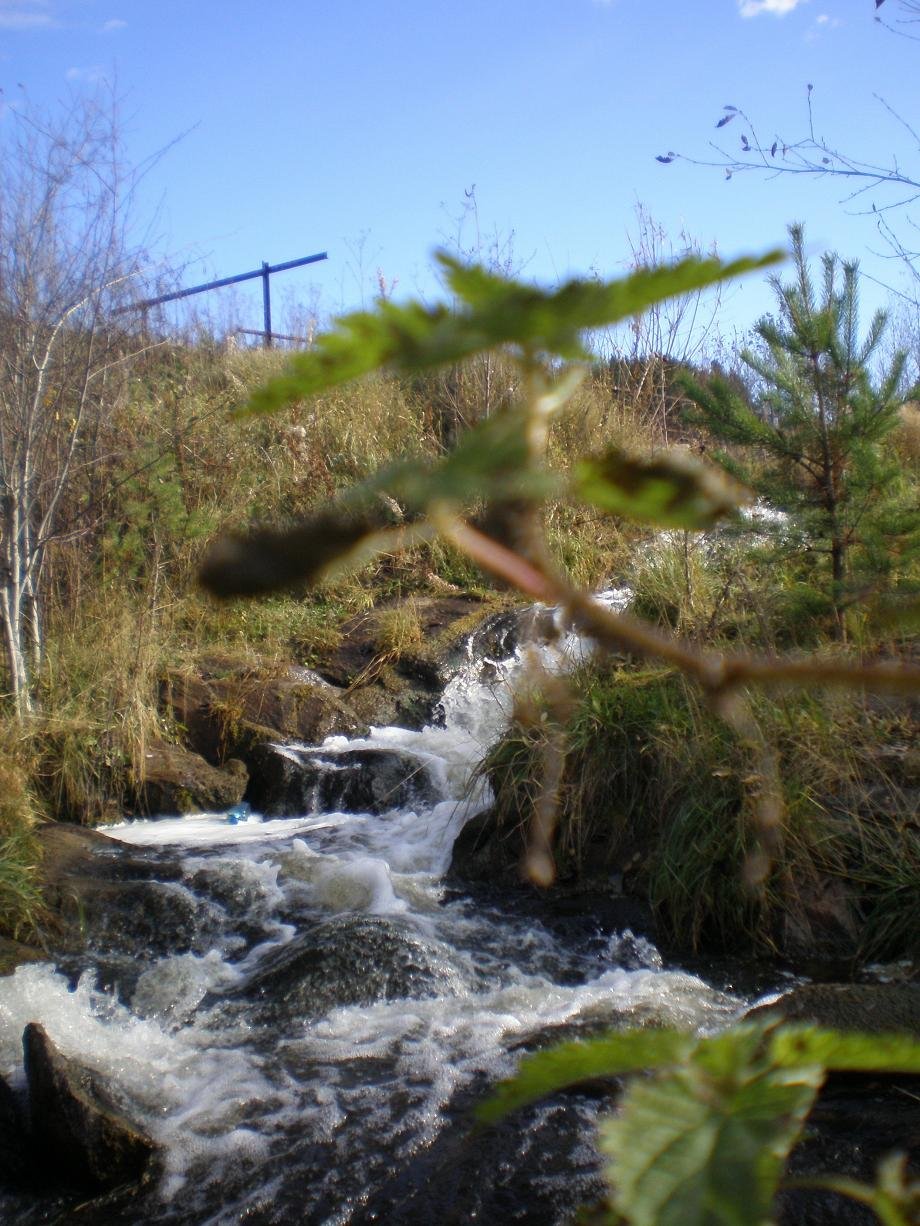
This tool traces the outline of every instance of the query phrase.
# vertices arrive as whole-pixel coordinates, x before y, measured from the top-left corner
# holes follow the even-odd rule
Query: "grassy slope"
[[[40,811],[91,823],[119,810],[148,738],[179,735],[165,724],[157,700],[162,670],[217,649],[256,664],[316,660],[337,645],[337,626],[356,611],[411,596],[481,586],[484,579],[463,557],[437,543],[402,557],[385,557],[360,575],[344,575],[307,598],[217,605],[196,590],[195,565],[204,543],[220,527],[289,519],[399,455],[437,456],[464,427],[499,402],[507,381],[499,363],[402,383],[378,376],[301,405],[279,418],[236,420],[228,414],[279,362],[279,354],[219,352],[200,347],[157,352],[126,383],[100,420],[93,447],[99,459],[73,487],[70,512],[89,528],[55,553],[41,715],[23,734],[8,725],[0,778],[7,781],[1,821],[0,930],[23,928],[38,905],[31,822]],[[659,859],[647,867],[644,883],[673,924],[696,934],[756,928],[761,906],[743,894],[735,869],[744,840],[743,755],[680,680],[621,669],[580,679],[572,755],[563,852],[573,862],[599,839],[612,855],[628,826],[647,828],[653,796]],[[799,572],[737,543],[703,544],[681,535],[657,541],[586,511],[558,504],[547,509],[551,547],[576,580],[584,585],[631,579],[647,616],[695,636],[772,646],[815,639]],[[815,815],[848,782],[854,752],[868,759],[893,726],[862,720],[856,709],[782,705],[770,708],[765,723],[794,747],[820,728],[814,760],[800,771],[789,755],[790,788],[821,778],[821,788],[800,812]],[[629,401],[603,371],[585,383],[551,438],[551,458],[557,466],[617,439],[629,447],[654,444],[664,419],[658,405]],[[858,826],[849,834],[874,850],[866,860],[883,913],[876,927],[897,929],[898,898],[880,880],[887,855],[914,872],[889,830]],[[793,844],[811,851],[833,836],[832,823],[805,837],[811,817],[798,818]],[[678,815],[664,823],[667,797],[684,797]],[[915,461],[907,435],[900,440],[906,472]],[[392,636],[409,633],[393,614]],[[519,795],[508,796],[509,811],[522,809]]]

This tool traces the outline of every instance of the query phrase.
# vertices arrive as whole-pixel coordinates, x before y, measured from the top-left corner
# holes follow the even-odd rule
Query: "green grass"
[[[907,719],[904,713],[872,717],[861,695],[792,694],[776,700],[758,694],[751,705],[766,742],[777,749],[783,795],[782,831],[766,879],[757,889],[747,884],[750,857],[758,850],[761,774],[752,750],[704,703],[693,684],[673,671],[606,664],[586,666],[572,680],[575,708],[567,727],[568,750],[560,798],[556,853],[559,876],[608,879],[621,872],[627,889],[649,899],[663,940],[673,948],[831,953],[860,959],[901,957],[917,951],[916,899],[920,894],[920,840],[915,821],[916,792],[895,783],[877,752],[889,734],[888,719]],[[485,766],[496,795],[496,821],[525,832],[540,789],[540,763],[546,724],[532,711],[490,752]]]

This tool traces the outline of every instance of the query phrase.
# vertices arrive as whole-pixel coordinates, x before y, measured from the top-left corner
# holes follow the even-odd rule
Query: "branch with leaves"
[[[920,691],[920,669],[899,663],[855,664],[839,660],[789,660],[706,652],[627,614],[614,614],[559,573],[550,559],[542,531],[541,509],[546,499],[568,497],[603,512],[657,527],[699,531],[736,512],[752,495],[723,471],[677,450],[646,457],[629,456],[615,448],[579,459],[567,477],[546,468],[547,425],[574,392],[590,358],[585,332],[624,320],[661,300],[774,264],[783,254],[775,251],[761,258],[733,261],[689,258],[672,265],[639,270],[617,281],[573,280],[550,292],[438,254],[438,259],[458,308],[381,301],[375,310],[346,316],[309,351],[293,357],[286,371],[257,391],[243,413],[270,412],[382,367],[409,374],[500,346],[520,367],[520,401],[479,423],[435,466],[412,460],[396,461],[296,526],[223,537],[214,544],[200,571],[203,585],[218,597],[248,596],[317,584],[343,566],[355,566],[380,553],[403,549],[441,534],[485,570],[537,600],[560,606],[571,623],[605,647],[668,663],[695,679],[716,709],[751,748],[761,780],[758,803],[759,843],[745,874],[753,885],[763,881],[778,848],[781,788],[774,756],[764,743],[742,697],[745,686],[820,685],[866,686],[891,692]],[[559,790],[549,763],[525,861],[525,872],[543,885],[553,879],[547,860],[547,818]]]

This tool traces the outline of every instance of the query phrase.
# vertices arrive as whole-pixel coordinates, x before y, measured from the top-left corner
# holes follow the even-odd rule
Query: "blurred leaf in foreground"
[[[634,316],[653,304],[773,264],[782,258],[781,252],[727,262],[714,258],[688,258],[672,265],[642,269],[615,281],[574,279],[551,291],[499,276],[475,264],[465,265],[443,251],[436,254],[450,288],[461,302],[455,310],[441,304],[431,308],[414,301],[404,304],[381,301],[374,310],[341,316],[332,330],[319,336],[312,350],[293,356],[286,371],[254,392],[244,412],[268,412],[381,368],[407,373],[458,362],[478,352],[510,345],[536,353],[570,359],[587,359],[582,333]]]
[[[616,1076],[678,1062],[691,1054],[696,1042],[692,1035],[669,1030],[636,1030],[607,1035],[590,1041],[567,1043],[524,1057],[514,1077],[499,1084],[491,1096],[478,1108],[477,1116],[482,1122],[491,1123],[520,1108],[567,1087],[595,1078]]]
[[[382,526],[365,515],[349,515],[344,508],[335,508],[320,513],[291,528],[261,528],[246,534],[228,534],[218,539],[208,552],[200,571],[200,580],[205,589],[219,597],[252,596],[299,585],[309,586],[325,576],[333,566],[346,560]]]
[[[583,501],[611,513],[656,526],[704,531],[721,518],[753,499],[750,492],[730,478],[723,470],[704,464],[682,450],[675,450],[645,458],[631,458],[615,447],[601,455],[580,460],[575,467],[574,494]]]
[[[804,1025],[782,1026],[770,1015],[706,1038],[663,1029],[614,1033],[584,1042],[566,1044],[524,1058],[515,1076],[500,1085],[478,1111],[479,1120],[490,1123],[540,1098],[588,1080],[656,1069],[652,1076],[632,1079],[620,1098],[616,1114],[600,1123],[600,1146],[609,1159],[608,1172],[614,1208],[630,1226],[767,1226],[788,1153],[798,1139],[828,1069],[915,1072],[920,1070],[920,1045],[909,1036],[842,1033]],[[907,1203],[917,1190],[897,1182],[893,1165],[876,1189],[856,1184],[838,1189],[876,1207]],[[894,1211],[884,1222],[904,1226]]]

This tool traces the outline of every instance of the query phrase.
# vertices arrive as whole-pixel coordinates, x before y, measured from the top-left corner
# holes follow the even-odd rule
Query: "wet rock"
[[[580,945],[597,936],[605,938],[628,929],[633,933],[654,938],[655,925],[651,908],[646,900],[622,891],[622,875],[600,869],[591,876],[559,878],[549,887],[537,887],[523,879],[521,868],[525,847],[524,833],[519,825],[499,825],[491,808],[475,816],[465,825],[454,844],[446,882],[486,903],[515,914],[531,916],[568,944]]]
[[[99,832],[62,823],[47,823],[36,830],[42,849],[43,893],[49,916],[43,932],[44,957],[54,959],[69,973],[79,974],[87,963],[89,947],[96,952],[123,951],[125,983],[129,985],[143,968],[144,961],[171,951],[209,947],[217,920],[208,907],[181,884],[182,868],[168,852],[134,848]]]
[[[316,749],[279,748],[266,745],[257,757],[249,795],[256,808],[267,816],[282,817],[318,812],[384,813],[392,809],[429,803],[439,799],[439,793],[425,766],[414,756],[390,749],[367,748],[336,751]]]
[[[219,921],[192,892],[177,882],[86,878],[74,882],[76,907],[85,938],[96,951],[121,950],[132,956],[147,959],[208,948]]]
[[[407,997],[426,998],[457,992],[460,982],[459,972],[445,962],[438,949],[387,917],[346,915],[323,922],[267,959],[236,995],[264,1003],[261,1012],[265,1021],[280,1016],[317,1016],[336,1006],[367,1005],[380,1001]]]
[[[486,1129],[468,1129],[472,1100],[464,1112],[459,1102],[452,1107],[459,1116],[456,1127],[445,1129],[431,1146],[402,1166],[397,1166],[372,1189],[368,1204],[353,1217],[355,1225],[381,1221],[398,1222],[403,1226],[426,1226],[433,1222],[454,1226],[471,1222],[516,1223],[520,1226],[556,1226],[575,1221],[579,1207],[597,1203],[607,1192],[601,1171],[601,1160],[593,1141],[595,1123],[602,1100],[578,1092],[561,1095]]]
[[[866,1073],[862,1074],[831,1074],[808,1121],[804,1137],[791,1156],[787,1172],[794,1176],[843,1175],[873,1183],[879,1159],[896,1150],[907,1153],[912,1177],[920,1176],[920,1077]],[[810,984],[796,987],[772,1003],[750,1010],[749,1017],[774,1013],[791,1022],[808,1022],[845,1031],[861,1031],[869,1034],[904,1033],[920,1038],[920,986],[909,984]],[[780,1196],[782,1226],[872,1226],[876,1217],[850,1199],[826,1192],[801,1191]]]
[[[222,769],[212,766],[199,755],[183,748],[163,742],[154,742],[147,747],[138,789],[141,797],[140,812],[154,815],[171,815],[207,811],[221,811],[239,802],[243,798],[249,774],[241,761],[231,759]]]
[[[467,821],[454,843],[448,875],[449,880],[467,883],[484,883],[498,886],[504,883],[521,881],[520,867],[525,848],[523,833],[519,825],[502,826],[498,821],[494,809],[488,809]]]
[[[78,1061],[63,1055],[53,1044],[42,1026],[31,1022],[25,1029],[23,1039],[31,1128],[37,1151],[53,1158],[52,1172],[92,1189],[103,1189],[142,1179],[157,1151],[154,1141],[128,1118],[114,1101],[96,1073]]]

